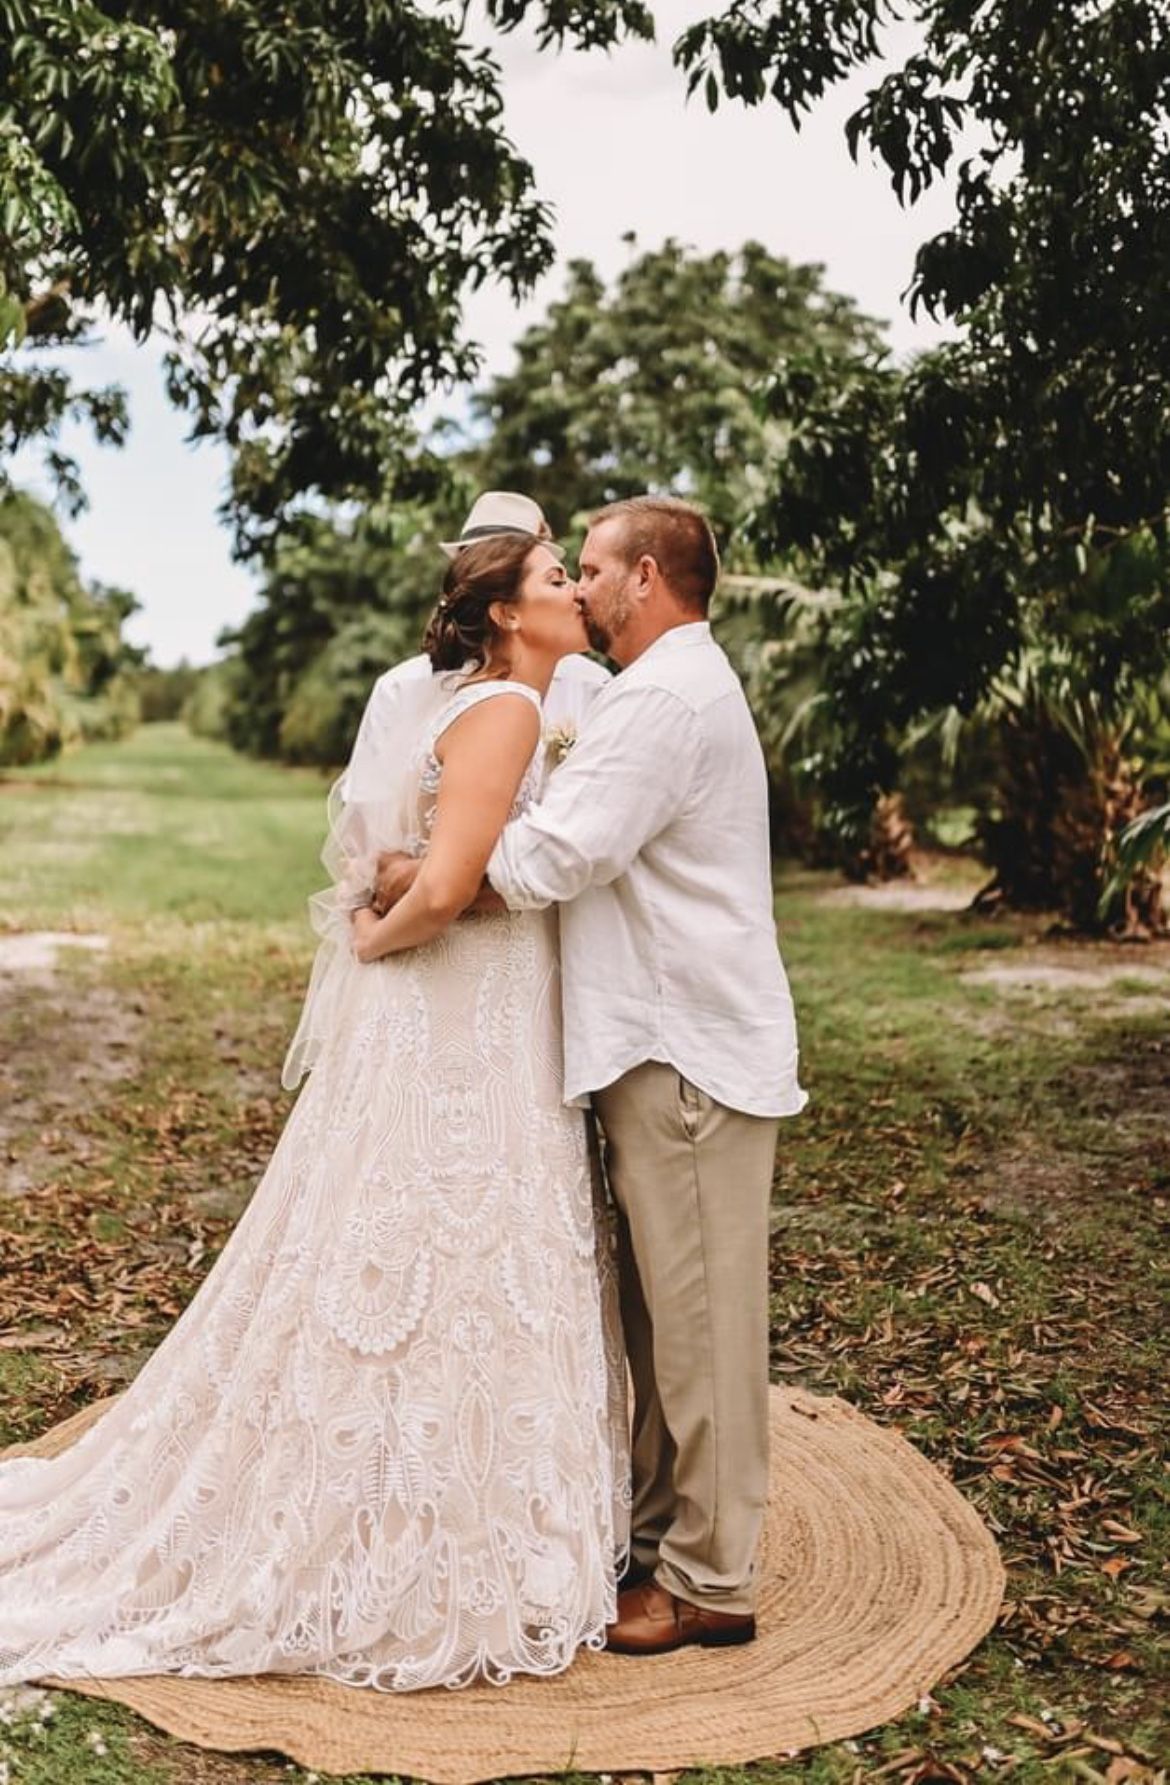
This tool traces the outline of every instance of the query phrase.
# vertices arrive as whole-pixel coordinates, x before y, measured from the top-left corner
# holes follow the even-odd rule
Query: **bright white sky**
[[[513,140],[534,166],[539,192],[555,206],[557,260],[586,256],[611,278],[632,252],[620,238],[630,230],[645,249],[672,236],[700,251],[732,250],[752,237],[793,260],[823,262],[829,286],[855,297],[865,311],[888,322],[894,348],[903,355],[938,339],[941,332],[926,320],[912,321],[901,301],[918,243],[950,220],[947,193],[928,194],[911,213],[901,210],[882,172],[849,160],[842,124],[878,76],[870,73],[831,94],[798,134],[777,109],[722,106],[713,117],[699,99],[685,104],[683,79],[670,63],[670,44],[688,23],[717,9],[714,0],[656,0],[660,44],[623,48],[611,54],[539,54],[523,35],[494,40],[504,68],[507,125]],[[183,418],[165,402],[156,352],[115,332],[77,355],[88,382],[121,382],[130,392],[133,433],[122,452],[94,447],[80,429],[66,441],[81,463],[91,508],[65,527],[87,576],[131,588],[143,605],[128,630],[161,663],[211,660],[219,630],[240,621],[254,600],[252,573],[231,562],[228,535],[216,519],[227,459],[215,445],[186,446]],[[507,366],[513,341],[559,291],[556,265],[530,299],[518,310],[501,291],[480,292],[468,307],[469,332],[483,344],[488,371]],[[16,481],[39,488],[30,459],[17,465]],[[898,57],[913,45],[904,33],[889,41]]]

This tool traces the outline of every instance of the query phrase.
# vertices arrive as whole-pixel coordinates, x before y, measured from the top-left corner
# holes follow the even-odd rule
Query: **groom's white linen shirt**
[[[765,765],[741,684],[704,621],[670,629],[598,694],[572,751],[550,777],[541,801],[505,828],[488,864],[489,881],[514,911],[560,904],[567,1101],[577,1101],[645,1061],[666,1062],[725,1106],[760,1116],[794,1115],[807,1101],[798,1083],[795,1018],[773,920]]]

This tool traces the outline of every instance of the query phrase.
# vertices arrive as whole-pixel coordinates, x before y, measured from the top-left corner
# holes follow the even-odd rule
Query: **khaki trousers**
[[[605,1169],[617,1214],[622,1317],[634,1390],[632,1548],[635,1559],[654,1568],[657,1581],[688,1602],[729,1612],[753,1610],[758,1542],[767,1496],[768,1434],[768,1258],[769,1212],[778,1120],[751,1116],[723,1107],[667,1065],[647,1061],[592,1097],[604,1136]]]

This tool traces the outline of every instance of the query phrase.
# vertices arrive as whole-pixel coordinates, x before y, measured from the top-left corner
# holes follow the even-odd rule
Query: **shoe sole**
[[[754,1624],[748,1627],[723,1631],[705,1630],[684,1637],[678,1641],[648,1648],[619,1642],[607,1641],[606,1651],[629,1656],[651,1656],[674,1652],[686,1646],[698,1646],[712,1648],[740,1646],[755,1640],[757,1632]]]
[[[749,1626],[739,1630],[733,1629],[725,1631],[709,1630],[702,1632],[699,1639],[700,1646],[713,1647],[724,1647],[737,1646],[749,1643],[756,1639],[757,1632],[754,1622]]]

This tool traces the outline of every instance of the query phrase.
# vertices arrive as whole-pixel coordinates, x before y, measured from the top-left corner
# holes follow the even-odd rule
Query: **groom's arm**
[[[511,910],[533,909],[570,901],[591,885],[604,885],[621,876],[644,845],[682,811],[692,795],[702,744],[690,707],[667,690],[641,687],[608,691],[565,761],[552,773],[540,802],[505,828],[488,862],[488,880]]]

